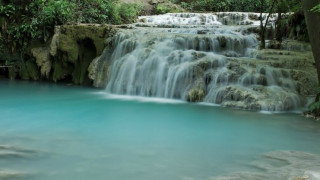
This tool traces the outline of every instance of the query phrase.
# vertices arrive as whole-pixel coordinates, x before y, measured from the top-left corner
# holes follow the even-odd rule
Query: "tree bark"
[[[312,48],[313,54],[315,61],[316,66],[318,75],[318,81],[320,85],[320,13],[310,11],[312,8],[316,6],[319,2],[318,0],[302,0],[302,4],[304,13],[305,15],[308,32],[309,37]]]
[[[280,8],[278,8],[278,16],[276,26],[276,39],[277,43],[279,43],[281,45],[283,35],[282,30],[283,32],[282,21],[282,13]],[[278,48],[280,48],[279,46]]]
[[[272,5],[270,8],[269,12],[267,16],[265,24],[263,26],[262,14],[262,10],[263,8],[261,8],[260,15],[260,36],[261,40],[260,49],[264,49],[265,47],[265,34],[269,20],[270,17],[272,13],[274,7],[277,0],[273,0]],[[264,5],[264,0],[261,1],[261,6],[263,7]]]
[[[302,4],[305,17],[310,41],[312,48],[314,58],[317,71],[318,79],[318,83],[320,86],[320,13],[318,12],[312,12],[311,9],[316,6],[319,2],[318,0],[302,0]],[[320,116],[320,109],[315,109],[313,112],[315,116]],[[320,93],[318,93],[315,102],[319,102],[320,98]]]

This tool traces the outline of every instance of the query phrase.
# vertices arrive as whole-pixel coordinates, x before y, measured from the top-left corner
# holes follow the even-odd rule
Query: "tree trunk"
[[[260,16],[260,41],[261,41],[260,45],[260,49],[265,49],[265,32],[263,22],[263,16],[261,11]]]
[[[268,15],[267,15],[265,24],[263,26],[263,17],[262,19],[263,15],[262,15],[264,4],[264,0],[261,0],[260,18],[260,39],[261,37],[260,49],[264,49],[265,47],[265,34],[269,20],[270,16],[271,16],[272,12],[277,0],[273,0],[272,4],[269,11]]]
[[[310,42],[312,47],[313,54],[315,61],[316,66],[318,75],[318,81],[320,85],[320,13],[316,13],[309,10],[316,6],[319,2],[318,0],[302,0],[303,10],[305,15],[309,38],[310,38]]]
[[[302,0],[302,4],[305,17],[310,41],[312,48],[314,58],[318,76],[318,82],[320,86],[320,13],[318,12],[312,12],[311,9],[316,6],[319,2],[318,0]],[[315,115],[318,116],[320,115],[320,109],[317,109],[313,111]],[[315,101],[318,102],[320,98],[320,94],[318,93],[316,98]]]
[[[282,31],[283,33],[282,20],[282,13],[279,7],[278,10],[278,16],[276,28],[276,37],[277,49],[280,49],[281,47],[282,39],[283,35]]]

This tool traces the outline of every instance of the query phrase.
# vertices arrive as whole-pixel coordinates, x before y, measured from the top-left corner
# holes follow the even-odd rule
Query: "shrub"
[[[164,14],[170,12],[170,8],[167,6],[163,4],[157,4],[155,8],[156,14]]]
[[[174,13],[182,12],[185,10],[179,6],[175,4],[169,3],[158,3],[160,4],[156,4],[155,9],[156,14]]]
[[[0,21],[2,26],[0,28],[0,44],[6,44],[8,48],[12,52],[16,50],[22,52],[26,50],[31,40],[39,40],[45,43],[54,32],[54,26],[70,23],[110,23],[114,24],[131,23],[135,21],[138,14],[142,8],[142,6],[137,4],[121,4],[116,0],[27,0],[29,1],[21,0],[8,0],[4,1],[0,1]],[[2,47],[0,50],[4,51]]]
[[[142,9],[142,5],[136,4],[129,4],[123,3],[119,5],[119,12],[121,19],[122,23],[132,23],[136,20],[138,15],[141,11]]]
[[[260,5],[261,1],[253,0],[223,0],[225,1],[217,0],[196,0],[198,1],[193,1],[189,3],[182,2],[181,5],[184,8],[191,11],[211,11],[215,12],[228,11],[250,12],[256,12],[260,11]]]

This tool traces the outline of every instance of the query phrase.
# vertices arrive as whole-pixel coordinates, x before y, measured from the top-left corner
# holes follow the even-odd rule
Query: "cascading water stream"
[[[180,99],[196,102],[208,102],[246,109],[279,111],[296,109],[302,106],[307,102],[297,92],[296,83],[290,76],[289,70],[274,68],[270,66],[254,62],[259,42],[255,31],[259,25],[259,14],[251,13],[223,13],[209,14],[183,13],[181,14],[171,14],[139,17],[139,23],[135,24],[134,29],[121,29],[115,36],[113,40],[114,47],[111,59],[111,70],[106,89],[108,93]],[[270,22],[273,23],[275,18],[273,17]]]

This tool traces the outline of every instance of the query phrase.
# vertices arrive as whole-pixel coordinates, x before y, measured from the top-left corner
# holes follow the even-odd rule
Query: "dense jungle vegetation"
[[[31,40],[37,39],[46,42],[53,33],[55,25],[59,25],[71,23],[98,23],[115,24],[130,23],[134,22],[141,8],[138,4],[129,4],[121,3],[115,0],[26,0],[3,0],[0,5],[0,23],[1,21],[0,47],[1,51],[6,48],[2,46],[10,47],[9,51],[13,52],[16,50],[23,52],[26,48]]]
[[[300,1],[296,0],[281,0],[277,1],[267,0],[226,0],[223,1],[219,0],[199,0],[197,1],[185,2],[181,2],[182,7],[183,7],[188,10],[193,11],[212,11],[216,12],[225,11],[248,12],[256,12],[265,11],[265,12],[269,9],[273,2],[277,3],[277,8],[281,8],[279,7],[282,6],[283,10],[292,11],[292,12],[297,10],[301,4],[300,5]]]

